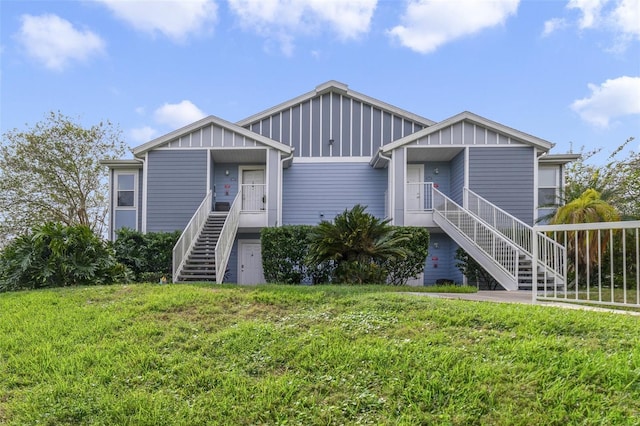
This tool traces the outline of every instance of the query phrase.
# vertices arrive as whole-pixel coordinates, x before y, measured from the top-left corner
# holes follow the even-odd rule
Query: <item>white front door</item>
[[[407,167],[407,178],[406,201],[406,209],[409,211],[414,210],[418,210],[422,211],[424,208],[424,164],[409,164]]]
[[[239,272],[239,284],[259,284],[265,282],[262,265],[261,256],[261,246],[259,240],[242,242],[244,241],[239,242],[240,253]]]

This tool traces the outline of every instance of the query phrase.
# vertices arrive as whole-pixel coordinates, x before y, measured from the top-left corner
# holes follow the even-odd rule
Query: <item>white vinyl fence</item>
[[[542,225],[534,228],[538,235],[544,235],[565,248],[565,259],[552,259],[565,268],[566,279],[563,286],[559,286],[542,282],[533,296],[536,300],[550,300],[616,306],[627,306],[640,307],[640,221],[594,223],[570,225]],[[534,244],[534,251],[548,250],[539,240],[538,244]],[[543,258],[545,253],[536,253]]]

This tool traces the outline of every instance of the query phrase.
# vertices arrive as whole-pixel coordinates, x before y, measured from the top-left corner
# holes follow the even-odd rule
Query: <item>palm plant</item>
[[[311,236],[310,253],[310,262],[317,265],[327,262],[332,262],[335,267],[335,278],[338,282],[353,283],[379,283],[386,280],[386,272],[381,265],[386,260],[393,258],[403,258],[407,256],[407,251],[402,245],[409,237],[405,234],[395,232],[387,220],[381,220],[366,212],[366,207],[359,204],[337,215],[333,222],[323,221],[317,226]]]
[[[551,224],[574,224],[604,222],[611,222],[620,220],[620,216],[616,209],[602,199],[599,192],[594,189],[587,189],[577,198],[559,208],[551,220]],[[565,236],[567,247],[567,253],[570,263],[570,269],[574,272],[585,271],[596,263],[599,255],[605,252],[609,241],[609,233],[604,233],[582,230],[577,231],[568,231]]]

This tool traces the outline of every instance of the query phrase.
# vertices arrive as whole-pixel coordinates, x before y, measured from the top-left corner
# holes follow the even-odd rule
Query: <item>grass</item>
[[[640,417],[640,322],[637,317],[607,313],[564,310],[558,308],[438,299],[402,293],[414,288],[312,286],[213,287],[202,285],[136,285],[64,289],[0,294],[0,424],[23,425],[89,424],[94,425],[294,424],[307,425],[368,424],[412,425],[416,424],[493,425],[637,424]]]

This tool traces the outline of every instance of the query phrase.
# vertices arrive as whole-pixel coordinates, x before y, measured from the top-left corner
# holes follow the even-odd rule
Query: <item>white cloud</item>
[[[578,10],[581,15],[577,21],[578,28],[582,30],[598,30],[607,31],[613,33],[615,37],[611,50],[617,51],[625,49],[630,41],[634,40],[640,40],[640,1],[636,0],[570,0],[567,5],[567,9],[574,10]]]
[[[561,18],[554,18],[545,22],[543,31],[542,36],[545,37],[551,34],[556,31],[567,27],[567,23],[565,19]]]
[[[579,28],[584,29],[591,28],[600,24],[601,18],[601,11],[603,7],[610,0],[570,0],[567,6],[570,9],[578,9],[582,12],[582,16],[579,21]]]
[[[170,104],[166,103],[154,111],[154,117],[157,122],[161,124],[166,125],[175,129],[179,128],[203,118],[207,115],[197,107],[189,100],[184,100],[176,104]]]
[[[98,35],[86,29],[82,30],[77,29],[68,21],[53,14],[46,14],[38,16],[21,15],[21,26],[19,32],[14,36],[25,49],[29,56],[44,64],[47,68],[58,71],[62,70],[74,61],[85,61],[91,56],[100,54],[104,51],[105,43]]]
[[[607,80],[599,86],[592,84],[587,85],[591,91],[591,96],[572,102],[571,108],[578,113],[583,120],[595,126],[605,128],[609,126],[611,119],[618,117],[629,115],[640,115],[640,77],[634,77],[625,76],[614,79]]]
[[[616,24],[619,31],[632,38],[640,39],[640,2],[637,0],[621,0],[612,13],[611,17],[611,21]]]
[[[509,16],[517,12],[519,0],[498,0],[488,1],[466,0],[449,1],[435,0],[410,0],[402,19],[403,23],[388,31],[391,36],[398,39],[402,45],[420,53],[431,53],[447,42],[478,32],[484,29],[503,24]]]
[[[126,22],[137,30],[155,35],[159,33],[176,42],[184,42],[190,34],[199,34],[211,31],[217,19],[217,4],[212,0],[185,0],[179,1],[175,0],[151,1],[110,0],[99,0],[109,8],[116,17]]]
[[[130,129],[129,135],[132,141],[136,143],[141,144],[149,141],[158,135],[158,131],[150,126],[143,126],[145,127]]]
[[[270,40],[274,40],[279,43],[284,54],[291,54],[294,46],[294,36],[298,34],[308,34],[321,31],[328,26],[339,38],[344,40],[357,38],[369,31],[371,20],[378,0],[229,0],[229,7],[238,16],[241,26],[256,32]]]

